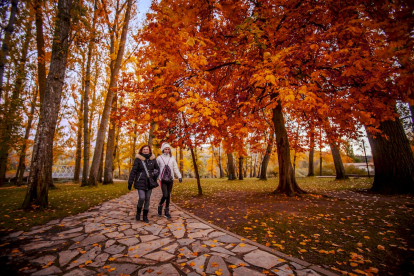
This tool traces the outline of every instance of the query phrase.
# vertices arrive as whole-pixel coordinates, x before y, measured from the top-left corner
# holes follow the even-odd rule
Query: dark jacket
[[[142,161],[146,162],[146,166],[150,176],[155,180],[157,179],[159,172],[159,167],[155,159],[155,156],[153,155],[148,159],[138,154],[134,162],[133,167],[130,173],[128,183],[128,189],[131,189],[132,185],[134,185],[134,188],[138,190],[148,190],[148,178],[144,167]]]

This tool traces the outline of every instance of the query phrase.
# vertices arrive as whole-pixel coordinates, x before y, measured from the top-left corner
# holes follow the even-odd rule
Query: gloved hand
[[[132,185],[128,185],[128,190],[131,191]]]
[[[182,183],[182,178],[179,178],[179,183]]]

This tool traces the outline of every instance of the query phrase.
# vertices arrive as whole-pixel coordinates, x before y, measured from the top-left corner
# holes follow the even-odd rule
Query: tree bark
[[[310,147],[309,158],[308,173],[307,177],[314,176],[314,156],[315,138],[313,128],[311,128],[310,141]]]
[[[224,176],[223,166],[221,162],[221,145],[219,145],[218,155],[218,159],[219,159],[218,163],[220,174],[220,178],[223,178]]]
[[[67,61],[71,23],[71,18],[72,0],[59,0],[57,16],[53,39],[52,52],[49,74],[47,80],[43,105],[39,120],[31,162],[31,166],[26,197],[21,208],[27,210],[38,206],[45,209],[48,205],[48,179],[51,175],[53,159],[53,141],[60,105]]]
[[[199,196],[203,195],[202,194],[202,190],[200,180],[197,164],[193,148],[191,146],[190,148],[194,169],[195,176],[197,181],[198,193]]]
[[[262,162],[260,162],[256,165],[258,165],[257,176],[257,178],[260,178],[261,174],[261,166]],[[259,159],[259,162],[261,158],[262,160],[261,155],[261,153]]]
[[[255,157],[255,161],[254,166],[253,173],[252,177],[256,177],[256,173],[257,163],[257,159],[258,155],[256,152]]]
[[[239,157],[239,180],[243,180],[243,157],[241,157],[243,156]]]
[[[182,176],[183,177],[184,177],[183,164],[183,151],[182,147],[180,147],[179,156],[180,160],[179,158],[179,166],[180,172]]]
[[[348,177],[345,172],[344,166],[340,155],[339,147],[334,145],[333,143],[330,143],[330,146],[334,162],[336,173],[336,180],[347,179],[348,179]]]
[[[270,134],[269,141],[266,150],[261,166],[260,175],[260,179],[263,180],[267,180],[267,169],[269,162],[271,154],[273,147],[274,139],[274,135],[272,134]]]
[[[236,178],[235,169],[234,164],[233,153],[227,153],[228,163],[227,161],[228,178],[230,180],[235,180]]]
[[[128,0],[126,8],[124,23],[121,35],[121,39],[119,44],[119,48],[114,66],[111,70],[111,74],[109,88],[107,94],[103,111],[100,125],[97,136],[95,149],[89,176],[88,184],[95,186],[96,184],[100,161],[103,147],[104,147],[104,140],[106,133],[108,122],[115,90],[117,85],[117,80],[118,76],[122,63],[129,23],[132,4],[132,0]]]
[[[84,100],[82,95],[81,99],[79,115],[78,129],[77,138],[77,142],[75,159],[74,178],[74,182],[79,182],[81,164],[82,156],[82,136],[83,118],[82,120],[83,114],[83,106]]]
[[[44,95],[46,87],[46,79],[47,77],[46,72],[45,49],[45,44],[43,30],[43,22],[42,5],[41,7],[42,0],[35,0],[35,6],[34,4],[35,12],[36,38],[36,43],[38,59],[38,78],[39,92],[40,102],[41,107],[44,99]]]
[[[103,182],[102,180],[103,176],[103,172],[104,156],[104,146],[102,149],[100,162],[99,164],[99,168],[97,177],[97,181],[101,183]]]
[[[155,130],[156,126],[156,122],[151,122],[150,124],[150,128],[148,138],[148,144],[151,149],[152,147],[154,138],[155,138],[154,134],[153,134]]]
[[[7,58],[9,54],[9,43],[14,29],[14,25],[18,8],[18,1],[16,0],[12,0],[11,3],[11,8],[9,20],[8,24],[5,29],[5,35],[2,43],[2,47],[0,55],[0,101],[1,101],[3,94],[3,78],[4,74],[5,66],[7,62]]]
[[[104,173],[104,177],[103,184],[112,184],[113,182],[113,165],[115,144],[116,132],[116,123],[115,121],[112,117],[110,120],[110,127],[108,133],[107,144],[105,162]],[[117,110],[117,95],[115,92],[114,98],[112,104],[112,109],[111,113],[115,113]]]
[[[302,194],[307,193],[299,187],[296,181],[291,162],[290,155],[290,149],[288,137],[285,125],[282,111],[282,107],[279,100],[278,105],[273,109],[273,113],[272,120],[274,125],[276,138],[277,151],[278,155],[279,167],[279,184],[277,188],[273,193],[281,193],[285,194],[289,196],[294,196],[298,194]]]
[[[385,121],[380,124],[379,128],[388,138],[388,139],[379,135],[374,138],[367,130],[367,133],[372,152],[375,169],[375,173],[373,185],[371,189],[372,191],[385,194],[401,194],[414,193],[414,159],[412,150],[410,146],[409,141],[405,133],[401,123],[396,117],[395,121]]]

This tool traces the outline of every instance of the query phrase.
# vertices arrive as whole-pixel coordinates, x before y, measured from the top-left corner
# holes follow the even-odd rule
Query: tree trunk
[[[182,147],[180,147],[179,156],[180,160],[179,158],[179,166],[180,172],[182,176],[183,177],[184,177],[183,166],[183,151]]]
[[[314,154],[315,140],[314,133],[313,129],[311,129],[310,144],[309,160],[308,171],[308,175],[306,176],[314,176]]]
[[[243,156],[239,157],[239,180],[243,180],[243,157],[241,157]]]
[[[84,126],[83,124],[84,140],[84,160],[82,178],[82,182],[81,186],[85,186],[88,182],[89,162],[89,149],[90,145],[89,136],[89,122],[88,118],[89,114],[89,92],[90,88],[91,68],[91,64],[93,52],[95,37],[96,14],[97,12],[96,4],[96,0],[94,2],[94,10],[92,27],[91,32],[91,36],[89,41],[87,59],[85,80],[84,95],[84,116],[83,120]]]
[[[41,111],[33,149],[27,193],[22,206],[23,209],[33,209],[35,205],[45,209],[48,205],[48,179],[51,175],[53,159],[53,141],[60,105],[67,61],[71,24],[71,18],[72,0],[59,0],[58,5],[58,10],[53,39],[52,52],[49,74],[47,80],[42,111]]]
[[[244,171],[244,177],[247,178],[248,164],[248,159],[246,156],[246,161]]]
[[[219,145],[218,157],[219,159],[218,166],[219,164],[219,170],[220,178],[223,178],[224,177],[224,173],[221,159],[221,145]]]
[[[230,180],[235,180],[236,178],[234,163],[233,157],[233,153],[227,153],[228,163],[227,161],[228,178]]]
[[[74,182],[79,182],[81,164],[82,156],[82,136],[83,118],[82,120],[83,114],[83,112],[84,100],[82,95],[81,99],[79,115],[78,129],[77,138],[77,142],[75,159],[74,178]]]
[[[21,186],[23,181],[24,174],[25,168],[25,163],[27,144],[28,139],[30,135],[30,132],[34,115],[35,111],[36,104],[38,92],[38,89],[36,89],[31,103],[31,107],[25,132],[24,141],[21,151],[20,158],[19,156],[18,174],[16,174],[15,183],[17,186]]]
[[[373,185],[371,189],[372,191],[385,194],[399,194],[414,193],[414,160],[413,153],[401,123],[396,117],[395,121],[385,121],[380,124],[379,128],[388,138],[388,139],[379,135],[375,138],[367,131],[368,138],[370,143],[375,169],[375,173]]]
[[[148,144],[151,149],[152,147],[154,138],[155,138],[154,134],[153,134],[155,130],[156,126],[156,122],[151,122],[150,124],[150,128],[148,138]]]
[[[253,170],[253,174],[252,177],[256,177],[256,173],[257,163],[257,159],[258,155],[256,152],[255,157],[255,161]]]
[[[191,146],[190,148],[194,169],[195,176],[197,181],[198,193],[199,196],[203,195],[202,194],[202,190],[200,180],[197,164],[193,148]]]
[[[115,150],[114,152],[115,147],[116,129],[117,129],[115,120],[111,117],[110,122],[110,127],[108,133],[107,143],[106,154],[104,172],[104,179],[103,184],[112,184],[113,182],[113,164],[114,156]],[[115,92],[114,98],[112,104],[112,109],[111,114],[115,113],[117,110],[117,95]]]
[[[274,139],[274,135],[272,134],[271,133],[269,139],[268,143],[264,157],[261,165],[260,174],[260,179],[263,180],[267,180],[267,169],[269,162],[271,154],[273,147]]]
[[[46,87],[46,71],[45,50],[45,46],[43,30],[43,23],[42,4],[42,0],[35,0],[35,4],[34,6],[35,10],[35,14],[36,20],[35,18],[36,32],[36,43],[38,59],[38,77],[39,93],[40,103],[42,107],[42,104],[44,99],[44,95]],[[40,106],[40,111],[42,108]]]
[[[285,194],[289,196],[294,196],[298,194],[302,194],[307,193],[299,187],[296,181],[291,162],[290,155],[290,149],[288,137],[285,125],[282,111],[282,107],[279,100],[278,105],[273,109],[273,113],[272,120],[274,125],[276,138],[277,151],[278,155],[279,167],[279,184],[277,188],[273,193],[281,193]]]
[[[32,37],[31,33],[32,25],[30,21],[26,21],[26,33],[25,40],[21,49],[22,53],[19,62],[17,66],[17,73],[15,82],[15,86],[13,90],[11,98],[9,107],[4,109],[5,113],[2,122],[3,123],[2,128],[3,128],[0,134],[0,187],[5,183],[5,175],[7,167],[8,156],[10,148],[13,146],[14,137],[18,131],[17,127],[20,123],[18,119],[19,117],[18,110],[19,106],[22,106],[21,95],[20,95],[23,88],[23,83],[26,76],[25,67],[27,59],[28,50],[30,41]]]
[[[102,149],[100,162],[99,164],[99,168],[97,177],[97,181],[101,183],[103,182],[102,180],[103,176],[103,172],[104,156],[104,146]]]
[[[7,58],[9,54],[9,47],[8,43],[10,42],[12,33],[13,33],[16,16],[18,9],[18,1],[16,0],[12,0],[11,3],[11,8],[9,20],[8,24],[5,29],[5,35],[3,40],[2,47],[0,55],[0,101],[1,101],[3,93],[3,78],[4,74],[5,66],[7,62]]]
[[[330,146],[334,162],[336,173],[336,180],[347,179],[348,179],[348,177],[345,172],[344,166],[340,155],[339,147],[334,145],[333,143],[330,143]]]
[[[262,162],[260,162],[256,165],[258,166],[257,174],[257,178],[260,178],[261,172],[261,166]],[[261,155],[260,153],[259,160],[259,162],[261,158],[262,160]]]
[[[115,90],[117,85],[117,80],[118,76],[122,63],[123,55],[124,53],[127,34],[130,17],[132,2],[132,0],[128,0],[126,9],[125,18],[120,41],[119,48],[114,66],[111,70],[111,74],[109,88],[107,94],[100,124],[97,136],[95,149],[91,167],[90,172],[88,183],[90,185],[96,185],[97,178],[101,156],[102,150],[104,146],[104,139],[106,135],[106,132],[110,113]]]

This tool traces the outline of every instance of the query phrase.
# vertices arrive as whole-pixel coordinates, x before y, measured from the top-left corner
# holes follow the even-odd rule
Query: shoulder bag
[[[145,161],[143,161],[141,160],[143,164],[145,170],[148,178],[149,180],[149,189],[153,189],[158,187],[159,186],[157,182],[151,177],[148,171],[146,166]]]

